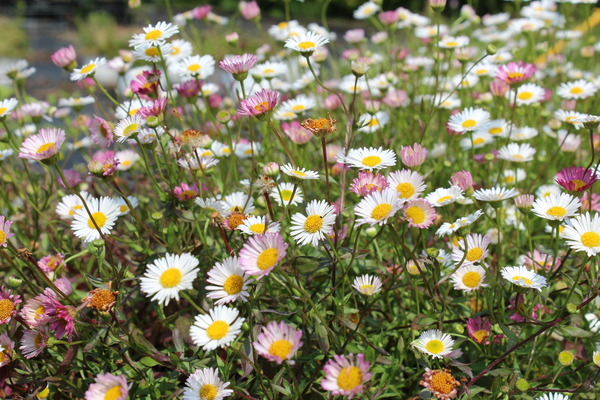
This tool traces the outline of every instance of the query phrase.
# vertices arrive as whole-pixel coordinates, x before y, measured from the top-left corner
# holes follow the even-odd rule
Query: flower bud
[[[558,358],[559,361],[562,366],[568,366],[572,364],[574,360],[574,354],[568,351],[563,351],[559,353]]]
[[[517,380],[516,385],[515,385],[517,389],[523,392],[527,391],[529,388],[529,383],[523,378],[521,378]]]

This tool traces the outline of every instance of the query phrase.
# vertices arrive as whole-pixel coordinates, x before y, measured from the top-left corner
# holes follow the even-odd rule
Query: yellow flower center
[[[286,340],[278,340],[273,342],[269,348],[269,354],[278,357],[282,360],[285,360],[292,350],[293,345],[290,341]]]
[[[39,154],[43,153],[49,150],[50,149],[54,148],[55,144],[54,142],[50,142],[44,144],[39,147],[36,153]]]
[[[296,112],[302,111],[305,110],[306,107],[303,105],[296,105],[291,108]]]
[[[174,45],[172,52],[169,54],[172,56],[179,54],[181,50],[180,49],[179,47],[175,47]]]
[[[388,216],[392,209],[391,205],[387,203],[382,203],[373,208],[372,213],[371,211],[371,216],[374,220],[379,221]]]
[[[49,387],[47,387],[44,389],[36,395],[38,399],[44,399],[48,397],[49,393],[50,392]]]
[[[295,170],[291,170],[290,173],[299,177],[303,177],[307,175],[306,173],[299,171]]]
[[[93,63],[84,67],[80,70],[80,74],[85,74],[89,73],[94,70],[94,69],[96,66],[97,65]]]
[[[278,25],[279,28],[281,29],[285,29],[288,25],[288,23],[286,22],[280,22]]]
[[[197,64],[192,64],[187,67],[187,70],[194,72],[196,72],[201,69],[201,65]]]
[[[475,332],[474,331],[473,335],[477,343],[481,343],[489,336],[489,332],[486,330],[479,330]]]
[[[257,259],[257,265],[260,270],[264,270],[268,269],[272,267],[276,264],[278,257],[278,252],[276,248],[268,248],[259,255]]]
[[[415,224],[421,224],[425,221],[426,215],[424,211],[420,208],[415,206],[411,206],[406,209],[406,214],[407,218],[411,220]]]
[[[375,126],[379,125],[379,122],[377,118],[372,118],[368,124],[368,126]]]
[[[305,50],[316,47],[316,45],[314,42],[310,41],[303,41],[305,42],[298,43],[298,47],[304,50]]]
[[[379,165],[382,161],[382,159],[378,156],[367,156],[362,160],[362,164],[369,167],[373,167]]]
[[[369,284],[365,284],[360,287],[361,294],[362,293],[366,295],[373,295],[375,289],[373,285]]]
[[[265,224],[261,223],[255,223],[257,224],[253,224],[248,227],[250,231],[254,233],[261,234],[265,231]]]
[[[182,278],[182,273],[180,269],[176,268],[169,268],[162,273],[160,277],[160,281],[161,285],[165,288],[172,288],[176,286],[181,282]]]
[[[361,370],[357,367],[353,366],[349,366],[342,369],[339,374],[337,381],[339,388],[345,391],[349,391],[355,388],[361,384],[363,375]]]
[[[441,353],[444,349],[444,345],[442,341],[441,340],[433,339],[435,340],[431,340],[425,345],[426,350],[433,354],[437,354]]]
[[[34,317],[35,320],[39,320],[43,315],[45,312],[45,307],[42,305],[41,305],[37,307],[35,312]]]
[[[269,110],[269,106],[267,101],[264,101],[259,103],[253,107],[256,111],[263,112]]]
[[[139,129],[139,124],[135,123],[133,123],[129,125],[123,130],[123,134],[127,136],[128,136],[135,132]]]
[[[7,110],[7,108],[5,107],[0,107],[0,114],[2,114],[6,112]]]
[[[533,282],[529,279],[525,277],[521,276],[515,276],[511,278],[516,281],[522,281],[524,282],[529,286],[533,284]]]
[[[429,383],[431,388],[433,392],[435,392],[446,395],[450,394],[454,389],[458,385],[456,380],[447,372],[440,370],[434,373],[431,378]]]
[[[440,197],[437,201],[439,203],[441,203],[452,199],[452,196],[442,196],[444,197]]]
[[[579,87],[575,87],[570,90],[570,92],[571,94],[578,95],[582,93],[583,93],[584,90],[581,88]]]
[[[530,92],[524,92],[526,91],[519,93],[517,97],[521,100],[528,100],[532,98],[533,96],[534,95]]]
[[[407,199],[412,197],[415,193],[415,189],[413,185],[409,183],[405,182],[403,183],[397,184],[396,189],[399,194],[399,197]]]
[[[216,387],[214,385],[210,384],[205,384],[200,388],[199,395],[201,399],[212,400],[213,400],[217,397],[218,391]]]
[[[494,135],[499,134],[503,132],[503,129],[499,127],[495,127],[488,130],[488,132],[489,134]]]
[[[524,78],[524,74],[520,72],[511,72],[507,74],[507,76],[509,79],[510,80],[519,80]]]
[[[92,218],[88,218],[88,227],[91,229],[96,229],[96,227],[93,222],[95,222],[98,228],[102,228],[106,224],[107,218],[105,214],[101,212],[94,212],[91,217]]]
[[[478,75],[482,75],[487,73],[489,71],[486,69],[478,69],[475,73]]]
[[[263,74],[268,75],[272,74],[276,72],[275,70],[270,68],[267,68],[263,70]]]
[[[14,305],[12,301],[8,299],[3,299],[1,300],[0,301],[0,321],[2,321],[6,320],[11,317],[12,313],[14,309]]]
[[[587,185],[586,184],[584,181],[577,179],[573,179],[575,180],[571,180],[571,183],[575,186],[575,190],[577,191],[581,188]]]
[[[281,193],[281,198],[285,201],[287,202],[288,201],[292,198],[292,193],[294,193],[290,190],[282,190]]]
[[[515,154],[511,156],[513,157],[512,158],[516,160],[523,160],[523,156],[520,154]]]
[[[565,216],[567,212],[565,208],[559,206],[555,206],[550,208],[549,208],[546,213],[548,215],[552,217],[557,217],[559,218]]]
[[[600,236],[598,233],[594,232],[587,232],[581,235],[581,241],[583,245],[589,248],[597,247],[600,246]]]
[[[476,121],[472,119],[467,119],[469,120],[465,120],[462,124],[462,127],[465,128],[471,128],[475,126],[476,126],[477,122]]]
[[[157,47],[151,47],[145,50],[145,54],[150,57],[158,57],[159,55],[159,51]]]
[[[147,40],[156,40],[160,38],[163,34],[164,33],[160,30],[156,29],[146,33],[145,38]]]
[[[454,47],[458,46],[458,42],[454,41],[450,41],[445,43],[447,47]]]
[[[473,139],[473,144],[475,145],[479,145],[484,143],[485,141],[485,139],[480,137]]]
[[[470,288],[474,288],[478,286],[481,280],[481,277],[479,273],[474,271],[470,271],[466,273],[465,273],[462,278],[462,282],[466,287]]]
[[[225,281],[223,285],[223,290],[229,295],[235,295],[241,292],[243,287],[243,279],[241,276],[237,275],[230,275]]]
[[[189,199],[194,197],[197,196],[197,192],[193,190],[186,190],[181,192],[181,197],[184,199]]]
[[[483,253],[482,249],[478,247],[473,247],[475,248],[470,249],[467,253],[466,259],[471,262],[478,260],[482,257]]]
[[[119,212],[122,213],[126,213],[124,212],[128,211],[128,206],[126,205],[121,205],[119,208]]]
[[[5,243],[6,239],[6,233],[4,231],[0,230],[0,245]]]
[[[111,388],[105,393],[104,400],[115,400],[122,396],[122,389],[119,384],[118,386],[114,386]]]
[[[229,330],[229,325],[226,321],[217,320],[212,323],[208,328],[206,332],[207,336],[212,340],[219,340],[226,336]]]
[[[321,216],[317,215],[310,215],[312,216],[308,216],[304,224],[304,229],[309,233],[314,233],[318,231],[322,228],[323,223],[323,219]]]

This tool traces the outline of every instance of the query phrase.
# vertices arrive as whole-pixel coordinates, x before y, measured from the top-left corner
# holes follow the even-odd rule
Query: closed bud
[[[360,77],[366,74],[370,67],[370,65],[363,61],[355,60],[351,62],[351,68],[352,72],[356,77]]]
[[[156,128],[159,126],[161,122],[161,118],[156,116],[150,116],[146,119],[146,123],[148,127],[152,128]]]
[[[574,360],[574,354],[568,351],[563,351],[559,353],[558,358],[559,361],[562,366],[568,366],[572,364]]]
[[[528,381],[523,378],[521,378],[517,380],[516,385],[515,385],[517,389],[523,392],[527,391],[529,389],[529,385]]]
[[[497,54],[498,50],[497,47],[491,44],[489,44],[486,48],[486,54],[491,56]]]
[[[10,276],[8,280],[8,286],[13,289],[17,289],[23,283],[22,279],[18,278],[19,277]]]
[[[151,214],[151,218],[156,222],[161,220],[163,218],[163,214],[160,212],[155,212]]]
[[[228,123],[231,119],[231,115],[228,111],[224,110],[222,110],[217,113],[216,118],[218,122],[224,125]]]

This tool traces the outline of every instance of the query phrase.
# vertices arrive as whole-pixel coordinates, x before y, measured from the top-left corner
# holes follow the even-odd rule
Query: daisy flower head
[[[16,107],[19,101],[15,98],[11,98],[0,101],[0,120],[8,116]]]
[[[557,91],[558,96],[565,99],[572,100],[580,100],[588,98],[594,95],[598,89],[594,84],[583,79],[581,79],[571,82],[561,83]]]
[[[255,65],[257,61],[257,57],[253,54],[248,54],[246,53],[242,55],[236,55],[227,57],[220,61],[219,66],[222,69],[232,74],[236,80],[242,80],[246,77],[249,70]]]
[[[433,207],[441,207],[453,203],[458,200],[463,199],[463,190],[458,186],[452,184],[450,188],[438,188],[433,192],[428,194],[425,199],[430,202]]]
[[[587,169],[583,167],[566,167],[558,172],[555,178],[555,182],[566,190],[572,193],[579,193],[587,190],[597,181],[598,177],[594,172],[594,168]]]
[[[233,389],[227,389],[230,383],[228,382],[224,382],[219,378],[218,369],[214,368],[203,368],[201,369],[197,369],[194,373],[190,375],[186,381],[186,387],[184,388],[183,399],[186,400],[221,400],[226,397],[230,397],[233,392]]]
[[[474,264],[464,265],[457,269],[450,277],[454,285],[454,290],[461,290],[465,292],[470,292],[478,289],[482,287],[487,287],[488,285],[484,283],[486,272],[482,266]]]
[[[89,242],[102,238],[98,230],[100,230],[104,236],[110,234],[119,213],[119,205],[111,198],[106,197],[92,198],[86,201],[89,212],[84,208],[76,210],[71,223],[71,228],[74,232],[74,234],[85,242]]]
[[[114,129],[114,133],[117,137],[117,142],[123,142],[141,132],[142,127],[144,126],[145,122],[144,118],[138,114],[131,116],[127,117],[119,122]]]
[[[14,356],[14,342],[10,338],[6,331],[0,335],[0,368],[8,364],[13,360]]]
[[[287,114],[288,111],[294,114],[294,118],[309,110],[313,109],[316,105],[316,102],[314,98],[304,95],[300,95],[292,99],[288,100],[284,102],[281,106],[280,110]]]
[[[157,259],[152,263],[148,265],[144,276],[140,278],[140,282],[141,291],[145,293],[148,297],[152,296],[151,301],[158,300],[158,304],[168,305],[172,298],[179,301],[179,291],[192,289],[194,280],[198,274],[198,260],[189,253],[185,253],[178,255],[167,253],[164,256]]]
[[[280,169],[284,174],[296,179],[305,180],[318,179],[318,172],[304,169],[306,168],[294,168],[290,163],[283,165]]]
[[[473,148],[478,149],[483,147],[493,142],[493,137],[487,133],[480,130],[478,130],[471,133],[470,137],[466,137],[460,140],[459,144],[463,150],[467,150]]]
[[[359,171],[358,177],[353,180],[350,187],[351,191],[363,197],[369,194],[374,191],[380,191],[388,187],[389,183],[384,176],[378,173],[373,174],[371,171]]]
[[[85,394],[85,400],[103,400],[107,399],[116,400],[127,400],[129,387],[125,375],[113,375],[109,373],[96,375],[94,383],[89,386]]]
[[[215,59],[210,55],[195,55],[184,58],[172,66],[173,70],[181,80],[185,81],[188,80],[205,79],[209,77],[214,73],[215,65]]]
[[[157,43],[146,43],[136,46],[133,52],[135,59],[152,63],[158,63],[169,54],[173,52],[173,48],[171,44],[164,42]]]
[[[4,324],[8,324],[12,318],[16,315],[16,305],[21,303],[21,299],[19,295],[11,294],[11,290],[0,286],[0,325]]]
[[[307,204],[306,211],[306,215],[301,213],[297,213],[292,216],[292,222],[290,230],[291,235],[299,245],[304,245],[309,244],[314,247],[318,246],[320,240],[324,240],[326,235],[330,235],[333,231],[333,225],[336,219],[335,211],[333,206],[329,204],[324,200],[313,200]]]
[[[70,220],[74,217],[77,210],[83,209],[83,202],[77,195],[73,194],[74,195],[69,195],[63,196],[61,200],[57,205],[55,210],[61,219],[66,220]],[[92,197],[90,194],[84,191],[80,191],[80,195],[88,204]]]
[[[198,346],[202,347],[204,351],[210,351],[220,347],[222,348],[230,344],[237,337],[241,330],[244,319],[239,317],[239,311],[235,308],[230,308],[223,305],[219,305],[211,309],[208,314],[199,315],[195,317],[194,323],[190,329],[190,335],[194,343]]]
[[[402,207],[403,201],[399,199],[396,190],[388,188],[380,192],[378,191],[373,192],[361,200],[354,208],[354,212],[357,217],[356,221],[358,225],[366,224],[373,225],[383,225],[387,223],[389,218],[393,217],[400,208]]]
[[[437,215],[435,210],[427,200],[423,199],[413,199],[407,201],[404,205],[403,210],[403,214],[409,225],[409,227],[415,227],[421,229],[428,228],[434,221]]]
[[[490,120],[490,113],[480,108],[471,108],[473,107],[465,109],[457,114],[451,116],[448,122],[448,127],[453,130],[460,133],[470,131],[474,131],[486,125]]]
[[[291,49],[300,53],[304,56],[307,57],[311,55],[318,49],[322,47],[329,42],[329,38],[326,37],[312,31],[307,32],[296,36],[292,36],[287,39],[285,43],[285,47]]]
[[[585,252],[590,257],[595,256],[600,253],[600,215],[596,213],[593,214],[587,213],[569,219],[569,223],[562,232],[562,236],[567,242],[570,248],[577,252]]]
[[[485,341],[491,335],[491,329],[492,325],[488,318],[483,318],[483,320],[480,316],[476,318],[469,318],[467,321],[467,330],[470,338],[474,340],[476,343],[481,344],[485,342],[488,344],[490,343]]]
[[[427,187],[422,176],[417,172],[407,169],[402,169],[404,170],[391,172],[387,178],[390,187],[395,188],[400,199],[409,200],[417,198]]]
[[[328,360],[323,369],[325,376],[321,381],[321,385],[324,390],[331,392],[332,395],[341,395],[350,398],[363,392],[364,383],[372,377],[372,373],[368,373],[370,363],[364,359],[364,354],[359,354],[355,355],[351,353],[347,356],[342,355],[334,355],[332,359]]]
[[[439,41],[439,48],[450,49],[460,48],[468,45],[470,41],[467,36],[448,36]]]
[[[208,272],[208,277],[207,281],[210,285],[206,285],[207,297],[217,300],[215,304],[226,304],[237,300],[246,301],[248,298],[248,290],[249,278],[241,268],[237,257],[229,257],[224,259],[221,263],[216,263],[214,267]]]
[[[292,183],[286,183],[280,183],[277,187],[272,189],[271,193],[271,197],[276,201],[278,205],[282,207],[286,207],[288,203],[292,205],[297,205],[303,202],[304,199],[300,188]]]
[[[374,2],[368,1],[359,6],[360,7],[353,12],[353,17],[358,20],[366,19],[376,14],[380,10],[380,6]]]
[[[477,200],[487,202],[496,202],[506,200],[514,197],[520,194],[515,188],[508,189],[504,187],[494,187],[490,189],[479,189],[473,193],[473,197]]]
[[[2,215],[0,215],[0,247],[7,247],[7,239],[15,235],[14,234],[10,232],[10,228],[13,222],[7,219]]]
[[[242,100],[238,112],[240,115],[257,117],[260,120],[267,120],[271,115],[280,98],[279,92],[268,89],[262,89],[262,90]]]
[[[552,194],[549,196],[536,199],[532,206],[532,210],[534,214],[542,218],[555,221],[562,221],[568,218],[570,218],[577,214],[578,209],[581,207],[581,203],[579,199],[567,193],[561,193],[557,194]]]
[[[516,143],[511,143],[501,148],[498,152],[497,158],[508,161],[515,162],[528,162],[533,160],[537,150],[527,143],[518,144]]]
[[[385,111],[379,111],[374,114],[365,114],[361,115],[358,122],[358,126],[360,126],[359,131],[367,133],[373,133],[379,130],[386,125],[387,125],[390,119],[389,114]]]
[[[229,194],[225,197],[221,202],[224,209],[229,213],[237,212],[244,214],[250,214],[255,211],[253,198],[249,197],[248,198],[248,194],[240,191]]]
[[[239,225],[237,229],[244,233],[248,235],[264,234],[266,232],[279,232],[281,226],[276,222],[272,222],[267,225],[267,220],[265,216],[255,216],[251,215],[246,218],[241,225]]]
[[[535,398],[537,399],[534,400],[570,400],[570,397],[561,393],[546,393],[542,395]]]
[[[502,268],[501,273],[502,277],[508,281],[518,286],[536,289],[540,292],[542,288],[547,286],[547,280],[542,276],[537,274],[531,270],[526,267],[521,265],[522,266],[506,267]]]
[[[42,353],[44,349],[47,345],[49,334],[47,326],[43,326],[38,329],[30,330],[25,330],[21,339],[21,344],[20,349],[23,354],[24,358],[30,359],[36,357]]]
[[[392,150],[380,148],[372,148],[367,148],[351,149],[346,157],[344,157],[344,163],[351,165],[353,167],[364,170],[383,169],[396,164],[396,156]]]
[[[143,28],[143,33],[134,34],[129,42],[130,47],[134,48],[137,46],[147,44],[154,45],[159,44],[167,39],[180,32],[179,31],[179,27],[170,23],[162,21],[154,25],[149,25]]]
[[[381,291],[382,283],[378,277],[371,275],[366,274],[355,278],[352,286],[360,293],[367,296],[371,296]]]
[[[286,255],[286,251],[288,247],[279,233],[267,233],[263,235],[255,235],[249,238],[239,253],[239,261],[241,268],[249,275],[254,276],[256,280],[260,280],[262,277],[267,276]]]
[[[452,352],[452,347],[454,344],[454,340],[447,334],[442,333],[441,331],[436,329],[437,330],[428,330],[422,333],[411,345],[416,348],[424,354],[429,355],[435,358],[440,358]]]
[[[531,64],[520,61],[518,63],[510,62],[504,65],[500,65],[497,69],[496,74],[496,78],[505,82],[509,84],[513,84],[522,82],[532,77],[537,69]]]
[[[455,379],[449,370],[445,368],[436,370],[432,370],[427,367],[423,376],[423,380],[418,383],[425,387],[432,394],[434,398],[442,400],[448,400],[456,398],[458,392],[456,388],[460,386],[460,382]]]
[[[489,254],[488,247],[490,243],[490,239],[486,235],[474,234],[470,234],[458,242],[458,246],[454,248],[452,255],[452,260],[457,264],[463,265],[480,264]]]
[[[58,153],[65,139],[65,131],[58,128],[41,128],[39,133],[28,137],[22,144],[17,157],[32,160],[42,161],[50,159]]]
[[[571,111],[559,109],[554,113],[554,117],[561,121],[566,123],[569,126],[571,126],[577,130],[583,128],[583,124],[580,120],[585,117],[585,114],[574,111]]]
[[[508,91],[506,94],[507,99],[511,101],[511,102],[516,100],[516,106],[530,105],[538,103],[544,99],[545,94],[545,90],[541,87],[537,85],[532,83],[528,83],[518,87],[515,91]]]
[[[286,324],[283,321],[279,323],[275,322],[271,322],[267,325],[262,327],[262,331],[257,337],[257,341],[253,342],[253,346],[257,353],[270,361],[274,361],[280,366],[284,361],[291,365],[295,363],[292,359],[303,343],[301,340],[302,336],[302,331]]]
[[[80,68],[76,68],[71,72],[70,79],[73,81],[79,81],[87,77],[93,77],[99,67],[105,65],[108,61],[103,57],[97,58],[91,61],[84,65]]]
[[[593,352],[593,354],[592,358],[593,362],[596,366],[600,367],[600,351],[598,350],[597,350]]]

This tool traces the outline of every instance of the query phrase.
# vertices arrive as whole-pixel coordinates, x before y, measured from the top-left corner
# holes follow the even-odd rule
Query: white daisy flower
[[[463,90],[469,88],[473,88],[479,81],[479,76],[471,73],[470,73],[465,76],[463,75],[455,75],[451,80],[451,87],[458,87],[458,90]],[[445,90],[451,90],[451,88],[442,88]]]
[[[474,131],[487,124],[490,120],[490,113],[480,108],[468,108],[463,110],[459,113],[451,116],[448,123],[449,128],[457,132],[461,132]]]
[[[324,240],[326,235],[330,235],[333,231],[333,225],[336,219],[334,207],[329,204],[324,200],[320,201],[314,200],[307,204],[306,211],[306,216],[301,213],[297,213],[292,216],[292,222],[290,230],[291,235],[299,245],[303,245],[310,244],[315,247],[318,246],[320,240]]]
[[[14,153],[14,150],[10,149],[2,149],[4,150],[0,150],[0,162],[5,160],[8,158],[12,157]]]
[[[302,194],[302,190],[297,186],[291,183],[280,183],[277,187],[273,188],[270,194],[272,198],[276,201],[279,206],[284,207],[289,203],[292,205],[297,205],[303,202],[304,199]],[[294,193],[294,187],[296,188]]]
[[[77,195],[73,194],[74,195],[69,195],[63,196],[61,200],[57,205],[55,210],[61,219],[65,220],[69,220],[73,219],[75,214],[78,210],[83,209],[83,203]],[[88,204],[92,197],[90,194],[84,191],[81,191],[80,194]]]
[[[289,176],[295,178],[305,180],[318,179],[318,172],[314,171],[307,170],[304,168],[294,168],[290,163],[281,166],[280,171]]]
[[[358,131],[368,133],[373,133],[379,130],[384,126],[388,124],[389,120],[389,114],[385,111],[379,111],[374,114],[364,114],[359,117],[358,124],[359,128]]]
[[[204,56],[195,55],[181,60],[177,63],[172,65],[173,70],[181,80],[196,79],[205,79],[209,77],[214,73],[215,61],[212,55],[202,55]]]
[[[533,160],[537,150],[527,143],[518,144],[516,143],[509,143],[509,144],[501,148],[498,153],[497,157],[500,159],[515,162],[528,162]]]
[[[182,158],[178,159],[178,165],[187,170],[195,171],[200,169],[205,171],[214,166],[218,164],[220,160],[213,158],[209,157],[199,158],[194,155],[196,154],[187,154]],[[142,139],[141,134],[138,138],[143,145],[144,141]],[[156,139],[156,137],[153,138]]]
[[[431,356],[435,358],[440,358],[452,352],[452,347],[454,344],[454,340],[447,334],[442,333],[441,331],[436,329],[437,330],[428,330],[422,333],[416,340],[412,342],[412,346],[413,346],[423,353]]]
[[[329,39],[314,32],[310,31],[296,36],[292,36],[287,39],[284,47],[289,48],[302,54],[306,55],[310,55],[316,50],[322,47],[326,44],[329,43]]]
[[[183,59],[192,55],[193,53],[193,48],[191,43],[185,40],[181,39],[176,39],[172,41],[171,40],[170,44],[172,48],[171,52],[167,54],[162,53],[166,60],[169,64],[178,62]]]
[[[115,110],[115,117],[120,120],[124,119],[128,117],[136,115],[141,108],[145,107],[150,105],[151,103],[147,101],[138,99],[137,98],[121,103]]]
[[[568,111],[560,109],[554,113],[554,117],[561,121],[566,123],[578,130],[583,127],[583,123],[579,121],[586,116],[585,114],[574,111]]]
[[[0,101],[0,118],[2,118],[8,116],[16,107],[19,101],[15,98],[10,98]]]
[[[214,368],[204,368],[198,369],[190,375],[186,381],[186,386],[184,389],[183,400],[221,400],[226,397],[230,397],[233,392],[233,389],[227,389],[229,382],[224,382],[220,380],[218,373],[218,369]]]
[[[218,141],[213,141],[210,150],[218,157],[227,157],[231,155],[232,151],[230,146],[225,144]]]
[[[561,83],[556,92],[561,97],[565,99],[585,99],[594,95],[598,89],[594,84],[585,80],[582,79],[571,82]]]
[[[371,147],[369,148],[364,148],[351,149],[345,157],[343,156],[343,152],[340,152],[339,158],[345,161],[339,161],[350,165],[353,167],[365,170],[381,169],[396,165],[396,155],[392,150],[386,149],[385,151],[382,147],[376,148]]]
[[[239,311],[235,308],[229,308],[223,305],[219,305],[210,310],[208,314],[195,316],[195,321],[190,330],[190,335],[195,345],[202,347],[204,351],[210,351],[220,347],[224,347],[231,343],[240,333],[244,318],[239,318]]]
[[[545,90],[541,87],[532,83],[528,83],[523,85],[519,86],[516,92],[516,102],[517,106],[528,105],[539,103],[543,99],[545,94]],[[515,91],[507,91],[506,95],[505,95],[508,100],[512,102],[515,101]]]
[[[246,143],[241,143],[239,142],[234,145],[234,153],[238,158],[243,159],[251,158],[253,155],[257,155],[260,151],[262,147],[261,143],[256,142]]]
[[[115,158],[119,161],[119,165],[117,166],[117,170],[122,171],[130,170],[140,157],[139,153],[137,151],[130,149],[126,149],[115,153]]]
[[[152,63],[158,63],[169,54],[172,53],[173,49],[169,43],[164,42],[160,42],[155,44],[148,43],[140,44],[134,48],[133,55],[135,59]]]
[[[508,281],[518,286],[536,289],[540,292],[542,288],[547,286],[547,281],[543,276],[539,275],[523,266],[516,266],[514,267],[506,267],[502,268],[501,273],[502,277]]]
[[[600,253],[600,216],[595,212],[593,216],[589,213],[585,213],[568,220],[569,221],[569,225],[565,227],[562,233],[562,237],[567,241],[567,243],[574,251],[578,252],[582,251],[587,253],[589,257],[595,256]]]
[[[463,198],[463,190],[458,186],[452,184],[450,188],[439,188],[434,191],[426,196],[425,199],[431,203],[435,207],[441,207],[453,203],[459,199]]]
[[[248,286],[250,279],[241,268],[237,257],[229,257],[224,259],[221,263],[216,263],[214,267],[208,272],[207,287],[206,285],[207,297],[213,299],[217,299],[216,304],[226,304],[238,300],[245,302],[248,298]]]
[[[478,149],[483,147],[493,142],[493,137],[486,132],[481,132],[483,131],[479,130],[471,133],[471,137],[467,137],[460,140],[459,144],[463,150],[468,150],[472,148]]]
[[[316,106],[316,102],[314,98],[304,95],[300,95],[295,98],[284,102],[279,106],[284,109],[288,109],[292,111],[296,115],[304,113],[304,112],[312,109]]]
[[[519,127],[521,128],[516,128],[511,132],[509,137],[511,140],[518,141],[530,140],[538,135],[538,130],[532,127]]]
[[[267,226],[266,217],[264,216],[253,216],[252,215],[244,219],[243,223],[236,228],[245,234],[249,235],[262,234],[266,232],[274,233],[280,231],[280,224],[276,222],[270,222]]]
[[[389,218],[393,217],[400,208],[401,208],[404,201],[399,199],[396,190],[391,188],[387,188],[382,191],[374,191],[362,199],[354,208],[354,212],[357,217],[356,221],[358,225],[366,224],[373,225],[383,225],[387,223]]]
[[[597,350],[593,352],[593,357],[592,357],[594,364],[598,367],[600,367],[600,350]]]
[[[114,199],[118,207],[119,214],[118,215],[119,217],[127,214],[131,211],[129,207],[123,198],[116,198],[118,199]],[[137,208],[139,206],[139,202],[138,200],[135,196],[129,195],[131,196],[127,196],[127,199],[130,203],[133,208]]]
[[[112,198],[106,197],[102,197],[98,199],[94,198],[85,201],[91,215],[89,215],[85,207],[76,210],[71,223],[71,227],[75,235],[80,238],[85,242],[90,242],[101,238],[98,228],[104,235],[110,234],[119,213],[118,205]]]
[[[469,292],[476,290],[482,287],[487,287],[487,284],[483,283],[486,275],[485,269],[479,265],[472,264],[463,266],[457,269],[455,273],[450,278],[454,284],[454,289]]]
[[[561,193],[559,194],[552,194],[546,197],[537,198],[532,206],[532,212],[536,215],[544,219],[562,221],[568,218],[570,218],[576,215],[581,203],[579,199],[567,193]]]
[[[143,28],[144,33],[134,34],[132,38],[129,42],[130,47],[134,48],[135,47],[144,44],[157,44],[162,42],[180,32],[178,26],[172,24],[167,22],[162,21],[154,25],[149,25]]]
[[[225,208],[229,213],[238,212],[244,214],[251,214],[255,211],[253,198],[249,197],[246,193],[239,191],[230,194],[225,197],[222,201],[223,208]]]
[[[486,235],[474,234],[469,234],[463,239],[458,241],[458,246],[453,249],[452,256],[452,260],[458,265],[464,266],[468,265],[481,263],[489,254],[488,247],[490,243],[490,239]]]
[[[381,291],[382,283],[378,277],[366,274],[355,278],[352,286],[360,293],[367,296],[371,296]]]
[[[71,73],[70,78],[73,81],[78,81],[86,77],[93,75],[97,71],[98,67],[103,65],[107,63],[107,60],[103,57],[101,58],[97,58],[79,68],[75,68]]]
[[[547,185],[542,185],[536,190],[535,195],[537,197],[547,197],[553,194],[558,194],[562,193],[561,188],[556,184],[549,184]]]
[[[192,289],[194,280],[197,276],[199,271],[197,259],[189,253],[185,253],[178,255],[166,253],[165,256],[157,259],[152,263],[148,265],[144,276],[140,278],[140,282],[141,291],[145,293],[153,301],[158,300],[158,304],[168,305],[172,298],[179,301],[179,291],[184,290]]]
[[[229,210],[227,209],[225,204],[218,200],[212,199],[204,199],[200,197],[196,197],[194,201],[196,205],[197,205],[208,212],[208,214],[215,212],[219,213],[223,218],[229,214]]]
[[[126,118],[120,121],[116,126],[114,130],[114,134],[118,137],[117,140],[119,142],[124,142],[132,136],[140,132],[145,122],[144,118],[138,115],[134,115]]]
[[[427,186],[424,182],[423,177],[418,172],[407,169],[402,169],[404,170],[391,172],[387,178],[390,187],[395,188],[398,193],[398,197],[401,199],[408,200],[414,199],[419,197],[421,193],[425,190]]]
[[[254,67],[250,69],[249,74],[257,80],[259,81],[264,78],[265,79],[271,79],[283,75],[287,72],[287,65],[281,62],[277,62],[267,61],[267,62],[255,65]]]
[[[504,137],[507,135],[509,130],[507,121],[503,119],[499,119],[497,120],[490,120],[489,122],[477,129],[477,132],[484,132],[488,134],[493,137]]]
[[[366,19],[374,15],[380,10],[380,6],[372,1],[368,1],[363,4],[357,9],[353,12],[353,17],[358,20]]]
[[[466,36],[448,36],[443,39],[439,41],[439,46],[440,48],[451,49],[464,47],[468,45],[470,41],[468,37]]]
[[[474,192],[473,195],[474,198],[480,201],[491,202],[501,201],[512,198],[518,195],[520,193],[514,188],[508,189],[504,187],[494,187],[490,189],[480,189]]]

